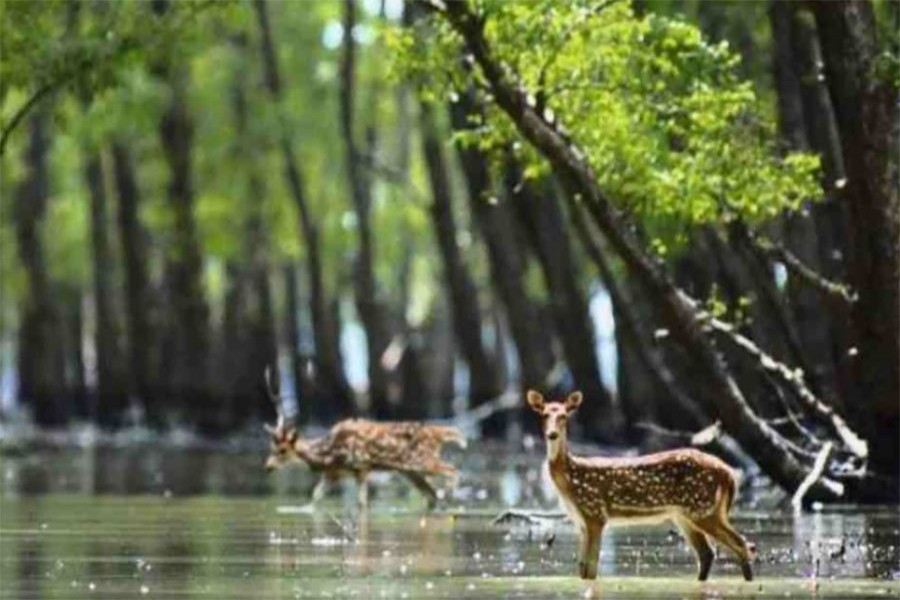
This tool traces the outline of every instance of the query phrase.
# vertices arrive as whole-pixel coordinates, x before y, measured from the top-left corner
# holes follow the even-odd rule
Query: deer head
[[[540,415],[541,419],[542,432],[547,444],[548,458],[553,459],[559,456],[561,450],[565,449],[566,443],[567,421],[569,415],[575,412],[581,404],[583,399],[581,392],[573,392],[565,400],[553,402],[546,402],[543,396],[538,392],[531,390],[527,394],[526,399],[531,409]]]
[[[271,436],[270,454],[265,462],[265,466],[268,471],[272,471],[292,462],[296,462],[300,460],[297,450],[298,442],[298,434],[292,419],[286,419],[282,407],[281,397],[273,391],[271,380],[271,369],[267,367],[264,374],[267,394],[273,403],[277,416],[277,421],[275,426],[264,424],[264,428]]]

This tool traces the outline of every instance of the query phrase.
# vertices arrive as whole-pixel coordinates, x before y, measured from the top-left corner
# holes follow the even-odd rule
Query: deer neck
[[[557,471],[561,472],[565,471],[568,465],[568,459],[569,455],[567,445],[567,437],[565,432],[562,432],[557,440],[553,441],[546,440],[547,459],[551,472]]]
[[[325,462],[321,453],[316,447],[315,442],[318,440],[306,440],[298,438],[294,444],[295,451],[298,457],[311,466],[316,466]]]

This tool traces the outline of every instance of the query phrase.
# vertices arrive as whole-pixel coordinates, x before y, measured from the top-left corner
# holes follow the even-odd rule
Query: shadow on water
[[[99,447],[77,449],[32,449],[2,454],[0,503],[0,598],[405,598],[669,598],[757,597],[880,598],[900,597],[900,519],[895,508],[836,507],[798,516],[777,507],[777,495],[768,490],[746,491],[734,522],[759,547],[758,580],[745,585],[729,556],[721,556],[707,585],[694,582],[694,560],[679,536],[665,527],[612,530],[603,540],[600,581],[588,585],[574,577],[577,539],[573,527],[564,522],[541,526],[492,526],[491,520],[503,506],[551,507],[554,494],[541,475],[540,454],[496,448],[452,457],[465,465],[460,486],[435,513],[425,513],[423,500],[397,478],[384,477],[374,482],[372,510],[361,515],[354,507],[352,485],[330,497],[313,512],[296,508],[306,502],[315,482],[309,471],[297,469],[266,476],[262,466],[265,451]]]

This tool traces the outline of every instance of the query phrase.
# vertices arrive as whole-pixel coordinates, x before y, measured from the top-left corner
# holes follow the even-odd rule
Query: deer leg
[[[753,577],[751,565],[752,552],[745,539],[732,528],[730,524],[715,517],[700,521],[696,524],[706,533],[719,541],[735,554],[740,564],[743,576],[746,581],[752,581]]]
[[[437,502],[437,493],[433,486],[429,483],[425,477],[419,473],[413,472],[403,472],[404,476],[411,482],[416,489],[426,497],[429,510],[433,509]]]
[[[587,523],[582,529],[580,561],[580,575],[582,579],[596,579],[598,571],[598,566],[600,546],[604,524],[602,523],[592,522],[594,523]]]
[[[685,519],[677,519],[676,523],[684,536],[693,549],[698,561],[698,580],[703,581],[707,580],[715,555],[707,537],[696,525]]]
[[[319,479],[313,490],[311,498],[310,504],[315,504],[322,500],[326,494],[328,486],[328,477],[323,474]]]
[[[366,471],[360,471],[356,473],[357,487],[357,497],[359,508],[366,508],[368,505],[368,484],[367,480],[369,473]]]

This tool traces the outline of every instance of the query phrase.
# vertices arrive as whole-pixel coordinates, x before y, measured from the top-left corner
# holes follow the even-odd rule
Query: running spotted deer
[[[713,539],[737,555],[744,579],[752,580],[751,562],[755,556],[755,546],[744,539],[729,523],[728,514],[736,496],[737,480],[735,472],[718,458],[694,449],[679,449],[631,458],[580,457],[570,454],[567,448],[567,420],[582,404],[582,394],[576,391],[560,402],[546,402],[539,392],[529,391],[526,396],[529,406],[541,416],[543,433],[547,446],[547,458],[550,475],[569,516],[580,529],[581,537],[579,560],[580,576],[585,579],[596,579],[601,537],[605,526],[674,521],[698,557],[699,580],[706,581],[715,555],[710,543]]]
[[[313,503],[321,499],[327,491],[329,484],[338,482],[345,476],[354,476],[358,485],[358,501],[361,507],[368,504],[368,476],[375,471],[388,471],[400,473],[427,498],[429,508],[434,508],[439,495],[426,476],[441,476],[449,479],[451,486],[455,486],[458,476],[457,469],[440,459],[443,444],[452,443],[465,447],[465,439],[461,431],[453,427],[423,424],[418,422],[377,422],[360,419],[350,419],[339,422],[323,438],[305,439],[300,437],[292,419],[285,419],[281,406],[281,398],[272,391],[269,369],[265,375],[267,391],[276,408],[277,422],[275,426],[265,425],[266,430],[271,436],[271,452],[265,464],[267,470],[272,471],[290,464],[306,463],[313,472],[321,474],[312,496]]]

